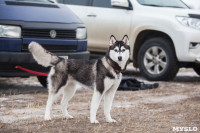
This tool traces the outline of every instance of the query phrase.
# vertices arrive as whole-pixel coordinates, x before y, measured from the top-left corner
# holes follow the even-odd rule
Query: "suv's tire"
[[[194,71],[199,75],[200,75],[200,64],[198,64],[196,63],[193,68]]]
[[[40,82],[42,86],[46,88],[47,86],[47,77],[45,76],[37,76],[38,81]]]
[[[179,69],[178,63],[176,58],[175,53],[169,41],[163,38],[153,38],[144,42],[139,50],[137,59],[139,68],[142,75],[147,79],[151,81],[165,81],[172,80],[176,75]]]

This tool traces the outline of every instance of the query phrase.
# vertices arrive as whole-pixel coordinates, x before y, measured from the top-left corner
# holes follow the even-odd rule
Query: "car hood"
[[[162,10],[164,13],[178,16],[188,16],[189,14],[193,14],[200,15],[200,11],[199,10],[187,9],[173,8],[163,8]]]
[[[138,12],[148,14],[152,14],[156,16],[162,16],[160,17],[169,16],[189,16],[189,14],[193,14],[200,15],[200,10],[187,9],[179,8],[162,7],[157,7],[145,6],[139,6],[143,8],[138,8]]]
[[[9,1],[5,1],[5,3],[0,3],[0,20],[12,20],[23,21],[40,22],[59,23],[82,23],[80,19],[69,9],[65,6],[60,4],[51,4],[37,3],[23,2]]]

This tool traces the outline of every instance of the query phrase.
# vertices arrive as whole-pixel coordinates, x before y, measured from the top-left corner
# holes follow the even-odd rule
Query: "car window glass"
[[[89,5],[89,1],[91,0],[57,0],[58,3],[68,4],[75,5],[79,5],[88,6]]]
[[[168,1],[164,0],[136,0],[141,4],[147,6],[152,6],[163,7],[167,7],[182,8],[188,8],[182,1],[178,0],[166,0]]]
[[[111,0],[93,0],[93,2],[92,6],[99,7],[112,8],[111,4]]]

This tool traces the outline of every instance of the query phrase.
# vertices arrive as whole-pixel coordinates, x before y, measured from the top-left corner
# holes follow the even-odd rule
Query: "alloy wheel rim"
[[[144,57],[144,65],[147,71],[152,74],[156,75],[160,74],[166,69],[168,60],[166,52],[160,47],[156,46],[152,46],[154,47],[151,47],[145,52]]]

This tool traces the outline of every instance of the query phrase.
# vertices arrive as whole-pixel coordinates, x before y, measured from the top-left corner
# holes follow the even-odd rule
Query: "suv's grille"
[[[74,30],[56,30],[40,29],[23,29],[22,32],[22,37],[25,38],[45,38],[60,39],[75,39],[76,37],[76,31]],[[51,36],[50,34],[51,31]]]

